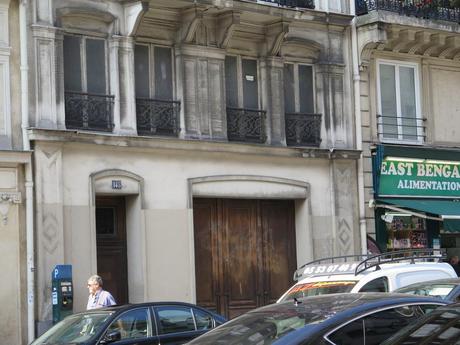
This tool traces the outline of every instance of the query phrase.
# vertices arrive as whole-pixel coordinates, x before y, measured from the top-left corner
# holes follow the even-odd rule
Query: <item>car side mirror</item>
[[[116,341],[121,340],[121,332],[118,330],[114,330],[105,334],[105,335],[102,340],[98,343],[101,344],[108,344]]]

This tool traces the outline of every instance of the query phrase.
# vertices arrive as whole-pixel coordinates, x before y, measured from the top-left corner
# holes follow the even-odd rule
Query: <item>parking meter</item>
[[[73,314],[73,296],[72,273],[72,265],[56,265],[52,273],[52,295],[53,317],[53,324],[58,322],[67,316]]]

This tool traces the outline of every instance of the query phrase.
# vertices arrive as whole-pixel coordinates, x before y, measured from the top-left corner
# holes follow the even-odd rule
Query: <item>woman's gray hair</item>
[[[103,286],[103,282],[102,278],[98,275],[93,275],[88,279],[88,283],[89,282],[97,283],[100,286],[102,287]]]

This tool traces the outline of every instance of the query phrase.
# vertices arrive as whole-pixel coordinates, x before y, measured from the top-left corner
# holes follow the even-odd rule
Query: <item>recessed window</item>
[[[66,127],[71,128],[97,130],[104,131],[111,131],[113,127],[113,121],[112,117],[114,97],[109,95],[106,58],[106,42],[104,39],[73,35],[65,35],[63,42],[64,70],[65,103],[66,121]]]
[[[162,47],[145,44],[137,44],[135,47],[135,82],[136,104],[137,128],[139,134],[144,135],[159,135],[176,136],[179,131],[179,121],[180,103],[174,100],[173,65],[173,60],[172,49],[168,47]]]

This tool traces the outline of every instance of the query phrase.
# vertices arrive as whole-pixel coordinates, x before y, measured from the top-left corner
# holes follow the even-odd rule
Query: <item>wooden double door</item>
[[[295,231],[295,217],[294,202],[287,200],[257,200],[213,199],[195,198],[194,203],[194,223],[196,290],[198,304],[228,317],[232,318],[257,307],[275,302],[293,283],[292,278],[296,268]]]

